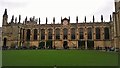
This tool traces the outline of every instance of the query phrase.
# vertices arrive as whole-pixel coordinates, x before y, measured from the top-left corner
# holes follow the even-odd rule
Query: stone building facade
[[[120,0],[116,0],[115,5],[115,12],[113,12],[113,20],[114,30],[114,34],[113,38],[114,42],[114,46],[119,47],[120,49]]]
[[[2,47],[2,27],[0,27],[0,51]]]
[[[51,24],[47,24],[48,19],[46,17],[46,22],[45,24],[41,24],[40,19],[39,17],[39,24],[37,24],[37,19],[36,21],[35,17],[29,19],[28,21],[27,16],[25,19],[23,23],[21,23],[21,17],[19,14],[19,20],[17,23],[17,19],[16,17],[14,22],[14,16],[12,16],[11,22],[8,23],[8,19],[7,10],[6,8],[5,11],[3,15],[2,33],[3,46],[15,46],[13,45],[22,46],[35,46],[39,47],[42,46],[46,48],[55,48],[53,47],[60,48],[67,48],[65,47],[74,48],[80,48],[89,49],[93,49],[99,46],[100,47],[105,47],[105,46],[109,47],[113,46],[117,48],[120,46],[120,11],[119,13],[120,7],[120,0],[119,2],[115,2],[116,11],[113,14],[113,18],[110,14],[110,21],[108,22],[103,21],[103,15],[101,15],[101,22],[95,22],[95,19],[93,15],[93,21],[91,22],[86,22],[86,16],[84,22],[79,23],[78,20],[79,19],[77,15],[75,24],[70,22],[70,17],[66,18],[62,18],[61,16],[61,23],[57,24],[55,24],[55,16],[53,19],[53,23]]]

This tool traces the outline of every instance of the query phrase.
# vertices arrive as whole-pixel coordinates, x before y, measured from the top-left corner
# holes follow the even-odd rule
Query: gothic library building
[[[27,19],[27,16],[22,24],[21,21],[21,17],[19,14],[19,20],[17,23],[17,19],[16,17],[14,22],[14,16],[12,16],[12,18],[10,22],[8,22],[8,19],[7,10],[6,8],[3,15],[2,30],[2,38],[3,46],[8,46],[8,47],[16,45],[19,46],[32,46],[48,48],[74,48],[79,49],[77,48],[90,49],[94,49],[99,46],[99,47],[103,48],[107,46],[107,47],[111,47],[120,48],[120,1],[117,2],[115,2],[115,12],[113,12],[113,15],[110,15],[110,21],[108,22],[103,21],[103,15],[101,15],[101,22],[95,22],[95,19],[93,15],[93,21],[91,22],[86,22],[86,16],[84,22],[79,23],[78,20],[78,16],[76,17],[76,21],[75,23],[71,23],[70,21],[70,17],[68,18],[62,18],[61,16],[61,23],[59,24],[55,24],[55,18],[53,18],[53,23],[51,24],[47,24],[47,17],[46,20],[46,24],[41,24],[40,21],[40,17],[39,20],[39,25],[37,22],[35,18],[36,17],[30,18],[29,22]]]

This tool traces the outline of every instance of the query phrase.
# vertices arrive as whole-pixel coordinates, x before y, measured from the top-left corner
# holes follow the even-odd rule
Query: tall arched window
[[[106,27],[104,29],[104,39],[107,40],[109,39],[109,29],[110,28]]]
[[[80,28],[79,31],[79,39],[84,39],[84,32],[83,28]]]
[[[75,29],[73,27],[71,30],[71,39],[75,39]]]
[[[96,39],[100,39],[100,28],[96,28]]]
[[[67,39],[68,37],[68,29],[64,28],[63,31],[63,39]]]
[[[30,41],[30,36],[31,32],[30,29],[27,29],[26,40],[29,41]]]
[[[34,29],[34,40],[37,40],[37,31],[38,33],[37,29]]]
[[[41,40],[44,40],[45,38],[45,29],[41,29]]]
[[[60,29],[58,27],[55,31],[56,37],[56,39],[60,39]]]
[[[87,34],[89,35],[87,35],[88,39],[92,39],[92,28],[88,28],[87,30]]]
[[[52,34],[53,30],[52,29],[48,29],[48,39],[52,39]]]

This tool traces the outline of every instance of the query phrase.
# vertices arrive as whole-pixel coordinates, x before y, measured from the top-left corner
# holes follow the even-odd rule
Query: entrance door
[[[66,41],[64,41],[63,45],[64,49],[67,49],[68,47],[68,42]]]
[[[94,49],[94,41],[88,40],[87,43],[87,48],[90,49]]]
[[[49,40],[47,41],[46,42],[46,48],[51,49],[52,49],[52,42],[53,41]]]
[[[78,48],[83,49],[85,49],[85,41],[83,41],[79,40],[78,43]]]
[[[4,39],[3,46],[6,46],[7,39],[5,37]]]
[[[45,42],[41,42],[40,41],[39,46],[40,49],[44,48],[45,50]]]

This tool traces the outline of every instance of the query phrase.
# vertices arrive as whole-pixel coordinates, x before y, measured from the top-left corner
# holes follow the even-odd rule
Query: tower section
[[[7,13],[7,9],[5,9],[3,16],[2,26],[7,25],[8,17]]]

